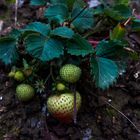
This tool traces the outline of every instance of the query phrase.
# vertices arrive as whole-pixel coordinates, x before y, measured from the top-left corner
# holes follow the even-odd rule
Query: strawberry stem
[[[51,63],[50,66],[50,74],[53,81],[55,82],[55,79],[53,73],[53,63]]]
[[[76,100],[76,85],[73,85],[72,87],[72,91],[74,94],[74,109],[73,116],[74,124],[77,124],[77,113]]]

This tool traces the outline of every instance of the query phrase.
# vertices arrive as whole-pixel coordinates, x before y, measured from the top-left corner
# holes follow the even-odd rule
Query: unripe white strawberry
[[[47,103],[48,110],[52,115],[54,117],[63,122],[68,123],[72,121],[73,120],[74,106],[74,94],[72,93],[63,93],[61,94],[57,94],[53,95],[48,98]],[[81,105],[81,96],[77,91],[76,94],[76,105],[77,111],[78,111]]]
[[[71,64],[67,64],[63,66],[60,70],[60,75],[63,80],[69,83],[74,83],[78,81],[81,75],[81,69],[75,65]]]

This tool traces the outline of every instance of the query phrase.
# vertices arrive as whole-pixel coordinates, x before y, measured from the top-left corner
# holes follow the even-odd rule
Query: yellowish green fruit
[[[61,94],[57,94],[53,95],[48,98],[47,103],[48,110],[52,115],[54,117],[63,122],[68,123],[72,121],[73,120],[74,106],[74,94],[72,93],[63,93]],[[81,104],[81,96],[77,91],[76,94],[76,104],[77,112],[80,108]]]
[[[11,71],[10,73],[9,71],[8,77],[9,77],[13,78],[15,76],[15,72]]]
[[[78,81],[81,75],[81,70],[78,66],[71,64],[67,64],[63,66],[60,70],[60,75],[63,80],[69,83],[74,83]]]
[[[22,71],[17,71],[14,76],[14,79],[18,81],[23,81],[25,79],[24,75]]]
[[[24,101],[28,101],[32,99],[35,93],[34,88],[31,86],[27,84],[21,84],[17,86],[16,91],[16,95],[19,100]]]
[[[65,85],[63,83],[59,83],[56,85],[56,89],[59,91],[61,91],[65,90]]]

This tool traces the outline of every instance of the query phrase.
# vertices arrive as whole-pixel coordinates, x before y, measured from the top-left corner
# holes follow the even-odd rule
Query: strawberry
[[[14,79],[18,81],[23,81],[25,79],[24,75],[22,71],[17,71],[14,76]]]
[[[15,72],[11,71],[10,73],[9,71],[8,77],[13,78],[15,76]]]
[[[61,91],[65,90],[65,85],[62,83],[57,83],[56,88],[58,91]]]
[[[75,65],[71,64],[67,64],[63,66],[60,70],[60,75],[63,80],[69,83],[74,83],[78,81],[80,77],[81,73],[81,69]]]
[[[16,96],[17,96],[19,100],[24,101],[30,101],[28,100],[32,99],[33,95],[34,97],[35,92],[33,87],[27,84],[21,84],[17,86],[16,89]]]
[[[47,103],[48,110],[52,115],[52,116],[61,121],[66,123],[70,123],[71,122],[73,118],[74,106],[74,94],[72,93],[67,92],[69,93],[55,94],[53,95],[48,98]],[[76,105],[77,111],[78,111],[81,105],[81,96],[77,91],[76,94]]]

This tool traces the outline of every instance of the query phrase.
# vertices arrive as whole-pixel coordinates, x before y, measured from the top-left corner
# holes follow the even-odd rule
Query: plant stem
[[[74,94],[74,105],[73,116],[74,124],[77,124],[77,112],[76,99],[76,88],[75,87],[77,86],[73,85],[72,86],[72,91]]]
[[[52,78],[52,79],[55,83],[55,79],[53,73],[52,66],[52,62],[50,65],[50,74]]]
[[[49,74],[45,80],[44,84],[45,83],[46,85],[46,83],[49,79],[51,75],[51,73],[49,73]]]
[[[18,0],[16,0],[15,3],[15,18],[14,16],[15,24],[15,28],[17,24],[17,20],[18,8]]]
[[[103,101],[107,104],[119,113],[124,117],[134,126],[136,130],[140,133],[140,131],[137,127],[125,114],[120,111],[115,107],[113,105],[106,101]]]
[[[103,23],[105,21],[101,20],[100,20],[93,29],[84,35],[84,38],[87,38],[95,33],[100,31]]]

